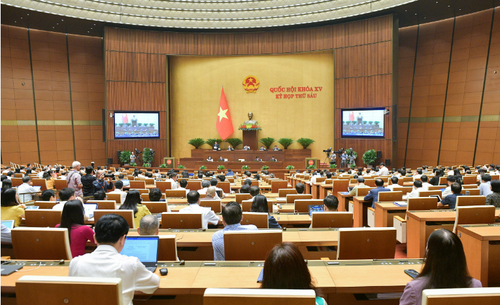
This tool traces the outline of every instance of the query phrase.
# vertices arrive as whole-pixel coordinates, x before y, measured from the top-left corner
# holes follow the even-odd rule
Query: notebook
[[[149,271],[153,272],[156,270],[157,264],[158,251],[159,243],[159,236],[127,236],[124,247],[120,253],[123,255],[137,257],[144,265]]]
[[[85,211],[85,215],[88,215],[89,218],[93,218],[94,216],[94,212],[97,208],[98,204],[96,203],[85,203],[84,206]]]
[[[309,216],[312,217],[312,213],[315,212],[323,212],[324,210],[324,205],[309,205],[308,208],[309,212]]]
[[[7,227],[7,228],[12,229],[14,228],[14,220],[1,220],[1,223]]]

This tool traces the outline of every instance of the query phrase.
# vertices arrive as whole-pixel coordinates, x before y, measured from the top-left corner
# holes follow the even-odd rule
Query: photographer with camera
[[[94,192],[95,192],[93,182],[96,180],[94,168],[92,166],[88,166],[85,168],[86,174],[87,175],[82,176],[81,181],[82,185],[83,195],[85,197],[89,196],[93,196]]]
[[[108,189],[109,190],[113,189],[113,184],[112,182],[108,183],[109,182],[105,180],[105,171],[103,170],[99,170],[97,173],[97,178],[94,182],[93,180],[94,192],[94,193],[101,190],[105,192],[106,193]]]

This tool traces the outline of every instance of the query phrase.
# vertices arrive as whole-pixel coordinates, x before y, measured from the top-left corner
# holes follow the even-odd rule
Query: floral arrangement
[[[244,123],[240,125],[238,129],[241,130],[262,130],[261,126],[260,126],[257,121],[256,124],[244,124]]]

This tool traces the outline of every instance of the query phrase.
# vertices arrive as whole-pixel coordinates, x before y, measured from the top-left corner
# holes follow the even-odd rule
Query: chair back
[[[439,190],[443,189],[443,186],[439,185],[436,186],[432,185],[428,187],[428,190],[431,191]]]
[[[32,178],[33,186],[40,186],[40,191],[43,191],[47,190],[47,186],[46,179],[36,178]]]
[[[273,180],[271,183],[271,193],[278,193],[279,189],[287,188],[288,186],[288,181],[284,180]]]
[[[294,200],[305,199],[312,199],[312,194],[287,194],[286,197],[286,203],[293,203],[296,201]]]
[[[21,185],[23,182],[22,183],[22,178],[11,178],[12,186],[12,187],[16,187]]]
[[[349,181],[350,183],[349,179],[344,179],[338,178],[340,179],[334,180],[332,182],[332,195],[337,196],[337,193],[340,192],[348,191]]]
[[[469,191],[469,195],[467,196],[479,196],[480,194],[480,190],[477,188],[471,189],[467,189],[463,188],[461,192],[462,195],[465,195],[467,191],[468,193]]]
[[[231,191],[230,183],[229,181],[226,181],[222,182],[218,182],[217,187],[221,188],[224,192],[224,193],[229,194]]]
[[[365,180],[364,184],[370,187],[376,187],[375,183],[375,179],[365,179]]]
[[[295,188],[283,188],[278,190],[278,197],[285,197],[289,194],[297,194],[297,192]]]
[[[471,196],[457,196],[456,199],[456,206],[472,206],[485,205],[486,203],[486,196],[482,196],[476,195],[478,196],[473,196],[469,195]]]
[[[243,200],[253,199],[252,198],[252,196],[248,193],[244,193],[238,194],[238,192],[235,196],[235,201],[241,204]]]
[[[180,212],[172,213],[167,213],[163,212],[162,215],[162,223],[161,227],[167,229],[202,229],[202,213],[184,213]]]
[[[67,183],[65,179],[55,179],[54,182],[54,186],[56,190],[61,190],[68,187]]]
[[[122,282],[120,278],[73,277],[63,276],[40,276],[24,275],[16,283],[16,300],[18,305],[25,305],[40,304],[42,299],[44,304],[63,304],[81,305],[94,304],[123,305]]]
[[[141,193],[140,196],[143,201],[150,201],[149,194],[150,193]],[[163,198],[163,195],[162,196]]]
[[[395,254],[396,236],[396,229],[392,227],[393,228],[343,228],[339,229],[339,236],[337,254],[337,260],[344,259],[393,259]]]
[[[495,206],[489,205],[484,205],[482,206],[458,206],[457,209],[455,222],[453,230],[455,234],[458,225],[467,224],[487,224],[495,222]]]
[[[55,201],[35,201],[34,204],[34,206],[38,206],[40,210],[41,209],[51,209],[58,203]]]
[[[242,212],[251,212],[251,208],[253,201],[253,199],[246,199],[248,200],[243,200],[241,203]]]
[[[207,288],[204,293],[203,300],[203,305],[230,305],[239,304],[280,305],[315,305],[316,294],[314,290],[310,289],[247,289]]]
[[[484,287],[482,288],[461,288],[439,289],[426,289],[422,291],[422,305],[445,305],[449,304],[460,305],[475,305],[479,304],[484,305],[497,305],[500,301],[500,287]]]
[[[135,189],[133,190],[139,191],[140,194],[149,194],[149,191],[151,190],[143,188],[141,189]]]
[[[439,185],[447,185],[447,177],[440,177],[439,180]]]
[[[394,202],[395,201],[401,201],[403,197],[403,193],[400,191],[391,191],[387,192],[379,192],[378,195],[378,200],[379,202],[390,201]]]
[[[242,224],[247,225],[252,224],[256,226],[260,229],[262,228],[265,229],[269,229],[268,213],[248,212],[243,212]]]
[[[155,179],[153,178],[145,178],[144,180],[146,185],[155,185]]]
[[[50,227],[52,228],[59,224],[61,220],[61,216],[62,212],[61,210],[43,209],[38,209],[34,210],[25,210],[25,223],[27,227]]]
[[[201,181],[199,180],[188,180],[187,183],[186,189],[193,190],[198,190],[202,188],[201,185]]]
[[[182,190],[173,189],[175,190],[170,189],[166,189],[168,190],[165,190],[165,195],[163,195],[167,198],[186,198],[186,190],[180,189]]]
[[[438,199],[437,197],[415,197],[413,198],[408,198],[407,205],[407,211],[427,210],[436,209],[437,209]]]
[[[474,176],[463,176],[462,179],[462,183],[465,184],[476,184],[477,182],[477,178],[474,174]]]
[[[15,259],[26,260],[34,259],[39,260],[71,260],[72,256],[69,241],[68,229],[64,228],[52,228],[30,227],[17,227],[11,230],[12,243]]]
[[[405,195],[410,192],[412,191],[413,187],[409,186],[411,187],[395,187],[394,186],[393,191],[401,191],[403,195]]]
[[[336,228],[353,227],[353,212],[312,212],[312,228]]]
[[[141,203],[146,206],[151,213],[154,214],[166,212],[168,212],[168,206],[167,202],[153,201],[142,201]]]
[[[176,235],[159,235],[158,261],[178,261],[177,248]]]
[[[156,183],[156,187],[160,189],[162,193],[165,193],[165,190],[170,190],[171,188],[171,181],[157,181]]]
[[[224,238],[225,260],[265,260],[268,254],[275,245],[282,243],[282,230],[259,230],[257,231],[229,231],[224,233]]]
[[[432,195],[440,195],[438,196],[442,197],[442,191],[440,190],[421,190],[423,191],[419,191],[419,197],[428,197]]]
[[[295,212],[300,213],[308,213],[309,211],[309,205],[323,205],[323,200],[321,199],[297,199],[296,201],[295,199],[294,210]]]
[[[100,209],[115,210],[117,202],[112,200],[88,200],[87,203],[97,203],[97,209]]]
[[[356,191],[356,196],[366,196],[370,191],[371,190],[375,188],[373,187],[360,187],[362,188],[357,188]]]
[[[146,187],[146,182],[143,180],[130,180],[130,189],[145,189]]]
[[[222,206],[221,204],[221,200],[200,200],[199,206],[208,207],[215,213],[221,213]]]
[[[317,177],[316,179],[316,183],[321,183],[325,181],[326,179],[326,177]]]
[[[117,193],[107,193],[107,200],[111,201],[115,201],[117,204],[121,204],[121,194]]]
[[[130,228],[135,228],[134,221],[134,214],[133,210],[129,210],[109,209],[110,210],[102,209],[98,209],[94,211],[94,224],[96,224],[99,219],[103,216],[107,214],[116,214],[121,216],[124,217],[128,224]]]

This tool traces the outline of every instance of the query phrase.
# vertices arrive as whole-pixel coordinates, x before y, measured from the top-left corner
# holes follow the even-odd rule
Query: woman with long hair
[[[445,229],[441,229],[433,232],[429,237],[423,267],[419,275],[412,281],[407,284],[400,300],[400,305],[420,305],[422,302],[422,290],[427,289],[452,288],[483,287],[481,282],[471,277],[468,272],[465,254],[461,241],[457,235]]]
[[[67,229],[70,240],[70,244],[72,256],[75,257],[85,254],[85,249],[87,241],[94,243],[94,231],[89,227],[84,224],[85,213],[83,205],[80,200],[70,200],[65,203],[61,216],[61,222],[56,227]]]
[[[141,200],[140,192],[137,190],[130,190],[128,193],[124,202],[120,207],[119,209],[132,210],[134,211],[134,223],[136,228],[139,228],[140,225],[140,221],[143,217],[147,215],[151,215],[151,213],[147,207],[141,204],[142,198]]]
[[[43,179],[47,180],[46,181],[46,185],[48,190],[52,190],[56,187],[54,187],[54,182],[56,176],[57,178],[57,174],[56,174],[51,170],[49,170],[43,173]]]
[[[269,210],[267,198],[263,195],[258,195],[254,196],[251,208],[251,212],[263,212],[268,213],[269,228],[281,228],[281,227],[273,216],[269,214]]]
[[[292,243],[283,243],[273,248],[267,257],[264,264],[263,277],[261,288],[268,289],[311,289],[315,290],[317,295],[316,300],[316,305],[326,305],[327,303],[322,297],[318,296],[318,290],[313,284],[311,275],[303,256],[297,246]]]
[[[21,220],[24,216],[24,211],[26,207],[24,204],[19,204],[17,193],[15,188],[9,188],[1,191],[1,220],[14,220],[15,226],[20,226]]]

